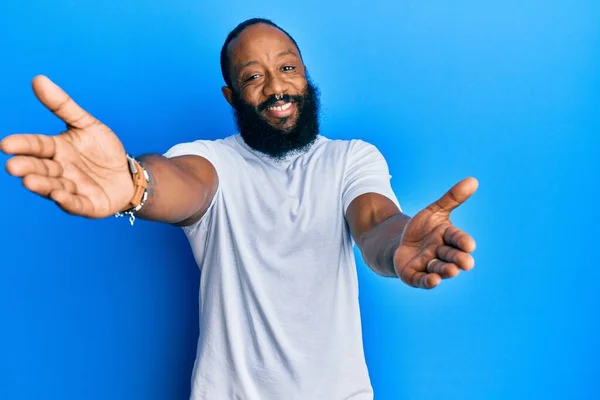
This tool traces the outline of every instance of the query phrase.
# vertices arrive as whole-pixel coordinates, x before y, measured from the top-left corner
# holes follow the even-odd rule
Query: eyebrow
[[[297,57],[298,55],[295,51],[291,50],[286,50],[277,54],[276,57],[280,58],[287,55],[293,55]],[[236,70],[240,71],[249,66],[253,65],[258,64],[258,61],[250,61],[240,65]]]
[[[277,54],[277,57],[282,57],[286,55],[290,55],[298,56],[298,55],[295,51],[291,50],[285,50],[287,51],[283,51]]]

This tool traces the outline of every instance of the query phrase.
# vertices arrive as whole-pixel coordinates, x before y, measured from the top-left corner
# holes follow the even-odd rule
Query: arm
[[[396,276],[410,286],[428,289],[436,287],[442,280],[455,277],[462,271],[468,271],[474,267],[474,260],[471,254],[475,249],[475,242],[472,237],[454,226],[449,219],[450,212],[466,201],[477,190],[478,182],[472,178],[467,178],[456,184],[440,198],[410,218],[404,214],[386,197],[372,193],[367,193],[359,196],[350,203],[346,216],[353,236],[362,253],[366,264],[377,273],[384,276]]]
[[[454,226],[449,219],[451,211],[467,200],[477,189],[477,180],[468,178],[458,183],[439,199],[411,217],[404,215],[401,211],[390,184],[390,176],[387,164],[383,156],[374,146],[356,140],[350,156],[342,194],[342,200],[346,210],[345,215],[352,235],[363,256],[365,263],[374,271],[382,276],[397,277],[410,286],[430,289],[438,285],[444,279],[455,277],[462,271],[470,270],[474,265],[474,260],[470,254],[475,248],[475,243],[472,237]]]
[[[218,186],[218,178],[214,167],[208,160],[200,156],[188,155],[169,158],[156,154],[147,154],[137,158],[148,172],[149,178],[148,189],[148,201],[136,215],[138,218],[169,223],[181,226],[191,225],[203,216],[210,204]]]
[[[26,189],[56,203],[61,209],[69,214],[90,218],[104,218],[129,209],[139,201],[129,167],[124,146],[112,130],[81,107],[65,92],[45,76],[37,76],[32,83],[34,92],[42,104],[66,124],[66,130],[57,135],[27,134],[12,134],[0,140],[0,150],[12,156],[6,163],[7,173],[20,178]],[[207,210],[217,189],[218,183],[217,173],[210,162],[193,151],[188,152],[179,150],[168,152],[179,157],[167,157],[155,154],[142,156],[138,160],[149,174],[149,180],[147,184],[148,196],[145,205],[134,215],[141,218],[180,225],[188,225],[197,221]]]
[[[367,193],[359,196],[350,203],[346,215],[347,220],[353,237],[362,254],[364,261],[373,271],[382,276],[391,277],[399,277],[394,267],[394,255],[400,243],[401,235],[410,217],[402,213],[394,203],[385,196],[374,193]]]

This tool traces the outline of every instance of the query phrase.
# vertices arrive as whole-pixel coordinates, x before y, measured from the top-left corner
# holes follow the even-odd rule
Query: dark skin
[[[222,92],[227,101],[232,104],[233,90],[244,100],[255,107],[274,96],[283,94],[296,95],[301,95],[306,87],[305,67],[297,49],[293,42],[282,32],[272,26],[261,24],[257,24],[246,29],[229,44],[230,56],[230,73],[233,87],[223,87]],[[272,115],[267,111],[263,111],[262,116],[273,125],[281,129],[285,129],[294,125],[298,117],[298,110],[293,103],[288,113],[290,114],[282,125],[282,119]],[[284,105],[284,102],[279,102],[278,105]]]
[[[462,271],[468,271],[474,267],[474,260],[471,254],[475,249],[475,242],[472,237],[454,226],[449,219],[451,211],[466,201],[477,190],[477,181],[473,178],[466,178],[455,185],[444,195],[411,218],[401,212],[394,203],[382,195],[369,193],[357,197],[348,208],[346,216],[353,236],[362,253],[365,263],[382,276],[398,277],[405,283],[411,286],[430,290],[440,284],[442,280],[456,277]]]
[[[7,154],[14,155],[6,162],[6,169],[9,174],[22,179],[23,186],[32,192],[52,201],[66,213],[93,219],[108,217],[125,208],[133,196],[134,190],[132,178],[127,165],[124,146],[112,130],[78,105],[59,87],[44,76],[36,76],[32,82],[33,90],[39,101],[66,124],[66,130],[57,135],[31,134],[16,134],[5,137],[0,143],[0,149]],[[169,159],[157,154],[140,157],[150,174],[151,180],[148,186],[149,199],[137,217],[145,219],[181,225],[188,224],[198,219],[207,208],[217,185],[217,175],[211,164],[202,157],[186,156]],[[179,196],[185,192],[188,196]]]
[[[0,143],[0,149],[11,156],[6,165],[6,172],[21,179],[25,188],[53,202],[67,213],[90,218],[103,218],[111,216],[125,207],[133,195],[134,187],[127,165],[124,146],[112,130],[78,105],[59,87],[44,76],[36,76],[32,82],[33,90],[40,102],[66,124],[66,130],[55,136],[40,134],[16,134],[5,137]],[[477,190],[477,181],[471,177],[458,183],[440,198],[411,218],[403,214],[389,199],[374,193],[362,194],[350,204],[346,216],[350,229],[367,265],[382,276],[398,277],[411,286],[429,289],[435,287],[444,279],[455,277],[462,270],[473,269],[475,243],[472,237],[453,226],[449,219],[450,212],[468,199]],[[274,95],[301,95],[306,85],[305,67],[293,42],[282,32],[271,26],[259,24],[245,29],[229,46],[233,86],[221,89],[225,99],[231,104],[234,91],[250,104],[257,106]],[[218,177],[210,162],[199,156],[182,156],[169,159],[157,154],[148,154],[139,158],[150,173],[149,200],[136,217],[183,226],[195,223],[206,211],[218,187]],[[284,130],[296,124],[298,111],[294,104],[278,102],[279,109],[264,110],[263,115],[271,124]]]

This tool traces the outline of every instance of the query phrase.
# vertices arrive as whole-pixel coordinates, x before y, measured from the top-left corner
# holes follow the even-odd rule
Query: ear
[[[227,86],[223,86],[222,89],[222,93],[225,98],[230,105],[232,105],[232,99],[233,93],[231,89]]]

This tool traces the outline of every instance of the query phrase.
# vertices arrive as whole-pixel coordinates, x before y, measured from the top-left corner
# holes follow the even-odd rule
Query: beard
[[[307,82],[303,95],[284,95],[281,100],[285,102],[295,102],[298,111],[296,121],[289,128],[278,128],[265,119],[261,114],[266,108],[275,104],[277,100],[274,96],[255,107],[245,101],[234,92],[232,99],[235,121],[241,136],[248,146],[276,160],[280,160],[291,154],[297,154],[308,150],[318,137],[319,131],[319,117],[320,107],[319,90],[307,75]],[[281,126],[285,126],[290,117],[280,118],[278,122]]]

